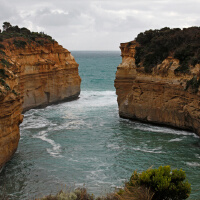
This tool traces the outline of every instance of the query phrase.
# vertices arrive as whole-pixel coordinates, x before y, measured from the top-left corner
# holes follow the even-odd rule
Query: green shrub
[[[17,97],[18,95],[18,94],[13,88],[12,93],[15,94]]]
[[[28,44],[24,41],[20,40],[14,40],[13,43],[17,48],[26,48],[24,47]]]
[[[7,54],[2,50],[0,50],[0,54],[5,55]]]
[[[177,75],[179,73],[189,74],[190,72],[190,70],[187,62],[185,62],[182,64],[174,70],[174,73]]]
[[[44,46],[45,42],[44,40],[38,40],[36,41],[40,46]]]
[[[194,92],[195,93],[197,93],[200,85],[200,78],[198,81],[196,76],[195,75],[193,78],[187,81],[185,90],[187,90],[190,86]]]
[[[3,87],[4,85],[4,87],[8,92],[10,89],[10,88],[8,84],[6,83],[4,79],[0,78],[0,83]]]
[[[10,67],[12,64],[8,61],[6,59],[2,58],[1,60],[0,58],[0,64],[1,64],[5,67]]]
[[[0,69],[0,76],[3,78],[7,78],[8,76],[7,74],[6,76],[5,69]]]
[[[191,65],[196,66],[194,65],[198,64],[200,58],[199,58],[195,56],[191,58]]]
[[[0,49],[5,49],[4,45],[2,44],[0,44]]]
[[[174,200],[178,200],[187,199],[189,196],[191,192],[191,185],[186,181],[185,180],[186,176],[184,171],[182,169],[178,170],[176,169],[171,171],[171,170],[170,166],[165,166],[163,167],[161,166],[157,169],[149,169],[141,173],[137,173],[136,170],[133,175],[132,175],[128,184],[130,186],[134,186],[136,185],[141,186],[145,186],[146,188],[150,188],[151,190],[154,194],[152,199],[155,200],[164,200],[162,199],[168,200],[172,199]]]
[[[62,190],[58,193],[55,195],[49,195],[39,200],[94,200],[94,196],[88,194],[86,189],[84,188],[79,188],[77,189],[76,189],[72,192],[63,192]]]
[[[52,43],[55,41],[52,37],[48,35],[43,32],[37,33],[39,32],[32,32],[28,29],[24,27],[22,28],[17,27],[19,26],[12,26],[9,22],[5,22],[7,23],[4,23],[4,27],[5,27],[3,32],[1,33],[0,34],[0,42],[4,41],[4,39],[8,39],[12,38],[16,40],[13,41],[17,48],[25,48],[26,44],[25,42],[28,42],[40,40],[42,39],[44,41],[37,43],[40,45],[42,45],[46,43]],[[3,47],[0,43],[0,48],[4,49],[4,45]],[[26,40],[21,40],[19,39],[23,38]]]
[[[180,59],[180,64],[181,68],[177,69],[179,73],[189,73],[189,65],[195,65],[200,63],[200,27],[193,27],[181,30],[177,28],[173,29],[166,27],[159,30],[149,30],[139,34],[138,35],[135,40],[139,43],[139,47],[136,47],[136,51],[135,58],[136,66],[139,67],[144,66],[146,73],[151,73],[153,68],[158,64],[161,64],[163,60],[167,58],[170,55],[174,55],[174,58]],[[127,44],[128,49],[129,44]]]
[[[4,87],[5,83],[5,80],[1,78],[0,79],[1,86],[2,84]]]
[[[96,198],[92,195],[88,195],[86,188],[79,188],[71,192],[65,192],[61,191],[55,195],[49,195],[39,200],[148,200],[182,200],[188,198],[191,191],[191,187],[189,183],[185,181],[186,177],[185,173],[182,169],[178,170],[171,170],[170,166],[165,166],[163,167],[161,166],[157,169],[149,169],[141,173],[137,173],[135,170],[129,181],[125,184],[124,188],[122,188],[115,192],[102,197],[98,197]]]

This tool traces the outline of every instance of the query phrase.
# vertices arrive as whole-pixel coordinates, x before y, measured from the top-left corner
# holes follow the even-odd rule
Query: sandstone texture
[[[23,107],[23,111],[26,111],[32,108],[40,107],[55,103],[62,101],[72,100],[77,98],[80,93],[80,85],[81,81],[80,77],[78,73],[78,65],[75,60],[71,53],[56,42],[48,43],[42,46],[33,46],[32,44],[28,45],[24,48],[17,48],[13,45],[9,45],[7,49],[6,54],[11,58],[14,63],[18,63],[20,66],[20,90],[24,100]]]
[[[139,44],[135,41],[127,43],[122,43],[120,47],[121,50],[122,62],[117,69],[115,83],[116,93],[118,96],[119,113],[120,117],[163,125],[166,125],[179,128],[193,131],[200,136],[200,91],[198,87],[196,92],[193,87],[187,87],[187,83],[194,77],[199,78],[200,65],[190,66],[190,74],[174,73],[174,71],[179,65],[179,60],[172,57],[174,56],[169,56],[160,64],[156,65],[153,69],[152,73],[146,73],[143,67],[136,67],[135,60],[135,48]]]
[[[18,73],[19,75],[18,67],[14,65],[13,64],[9,66],[9,69],[5,69],[5,67],[1,62],[0,64],[0,68],[1,72],[5,70],[4,80],[1,76],[0,81],[0,169],[6,162],[10,160],[12,156],[15,152],[17,148],[20,136],[19,128],[19,124],[21,123],[23,119],[22,110],[23,99],[19,92],[19,78]],[[7,60],[9,60],[10,61],[11,60],[7,58]]]
[[[21,113],[26,111],[32,108],[36,108],[45,106],[63,101],[67,101],[75,99],[79,97],[81,79],[78,73],[78,65],[69,51],[65,49],[55,41],[51,42],[46,42],[39,46],[37,42],[28,42],[22,37],[19,42],[26,41],[26,45],[22,47],[15,46],[12,38],[3,41],[2,43],[4,47],[1,51],[0,70],[0,127],[0,168],[9,160],[17,149],[18,143],[20,137],[19,126],[23,119],[23,115]]]

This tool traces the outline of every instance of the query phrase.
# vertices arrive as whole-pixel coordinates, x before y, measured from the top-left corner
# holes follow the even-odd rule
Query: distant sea
[[[20,200],[31,199],[49,194],[54,194],[62,189],[67,190],[77,187],[85,186],[89,192],[95,194],[96,196],[105,194],[112,191],[117,187],[123,186],[124,182],[128,180],[134,170],[139,172],[147,169],[151,167],[155,168],[161,165],[171,165],[172,169],[176,168],[186,170],[187,177],[192,186],[192,190],[191,199],[199,199],[200,195],[200,140],[194,133],[162,127],[155,126],[118,118],[118,113],[117,98],[115,94],[114,81],[117,67],[121,60],[120,51],[73,51],[72,53],[79,65],[79,72],[82,79],[81,94],[78,100],[50,106],[43,109],[34,109],[25,113],[23,122],[20,127],[21,131],[21,137],[18,149],[12,160],[6,166],[0,175],[0,200],[3,195],[7,196],[12,200]]]

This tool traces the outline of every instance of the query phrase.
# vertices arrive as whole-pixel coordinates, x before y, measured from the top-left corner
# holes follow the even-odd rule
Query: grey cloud
[[[50,34],[64,46],[70,49],[97,49],[106,49],[117,50],[120,42],[125,42],[134,39],[139,32],[149,29],[156,29],[167,26],[172,27],[200,26],[199,15],[199,10],[200,4],[199,0],[145,0],[100,0],[41,0],[28,1],[26,0],[8,0],[10,1],[1,0],[0,5],[1,10],[0,15],[0,22],[9,21],[14,25],[27,26],[34,31],[45,31],[45,33]]]
[[[0,21],[7,21],[12,19],[17,16],[17,12],[13,7],[9,6],[4,2],[6,1],[1,1],[0,4]]]

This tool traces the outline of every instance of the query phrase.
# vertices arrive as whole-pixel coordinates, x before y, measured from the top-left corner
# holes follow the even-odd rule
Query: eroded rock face
[[[17,148],[20,136],[19,129],[19,125],[22,121],[23,120],[22,109],[23,99],[19,92],[19,79],[18,75],[19,71],[17,69],[18,67],[14,65],[10,65],[8,69],[1,63],[0,65],[1,73],[3,68],[5,71],[5,76],[0,78],[1,83],[0,88],[0,169],[6,162],[10,160],[12,156],[15,152]],[[6,59],[12,62],[9,58]]]
[[[24,98],[23,110],[26,111],[29,109],[44,106],[62,101],[72,100],[77,98],[80,93],[80,85],[81,81],[80,77],[78,73],[78,65],[75,60],[71,53],[56,42],[52,43],[48,43],[43,46],[32,46],[31,44],[27,45],[24,49],[20,48],[16,48],[14,45],[10,45],[6,54],[10,56],[14,63],[20,63],[20,89],[22,94]]]
[[[154,67],[152,74],[145,73],[144,67],[137,68],[135,64],[135,48],[138,44],[134,41],[130,43],[124,43],[120,46],[122,54],[122,62],[117,69],[115,83],[116,92],[118,96],[119,115],[124,118],[141,120],[141,121],[164,125],[167,125],[179,128],[193,131],[200,136],[200,90],[194,91],[194,89],[190,87],[186,89],[187,82],[193,78],[194,76],[199,78],[200,65],[198,64],[194,67],[190,67],[191,74],[175,74],[174,71],[179,65],[179,60],[169,57],[160,64]]]
[[[78,65],[71,53],[56,42],[53,42],[42,45],[36,45],[36,43],[30,43],[25,46],[25,48],[18,48],[12,43],[12,39],[9,39],[3,42],[5,55],[1,54],[1,59],[3,59],[3,63],[0,62],[0,73],[5,70],[1,76],[0,95],[0,140],[0,169],[13,155],[17,148],[20,136],[19,129],[19,125],[23,119],[22,111],[26,111],[32,108],[42,107],[51,104],[75,99],[79,97],[81,80],[78,71]],[[10,63],[3,64],[5,59]]]

